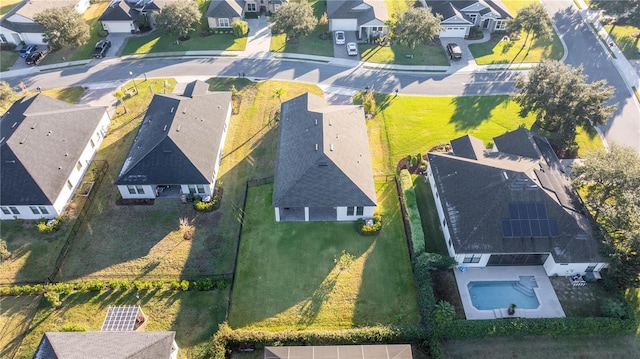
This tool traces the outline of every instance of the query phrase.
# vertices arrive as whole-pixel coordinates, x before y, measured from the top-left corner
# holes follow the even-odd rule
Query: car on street
[[[347,43],[347,54],[350,56],[357,56],[358,54],[357,46],[356,43],[352,42],[348,42],[350,43]]]
[[[450,43],[445,46],[449,55],[450,59],[461,59],[462,57],[462,51],[459,45],[455,43]]]
[[[335,36],[335,42],[337,45],[341,45],[345,44],[346,40],[344,31],[335,31],[334,38]]]
[[[25,61],[27,65],[35,65],[39,64],[42,59],[46,56],[46,51],[35,51],[28,55]]]
[[[103,58],[106,54],[108,50],[111,46],[111,42],[108,40],[100,40],[96,45],[94,49],[93,57],[96,58]]]
[[[37,49],[37,45],[29,44],[28,45],[24,45],[19,51],[20,58],[21,57],[26,58],[26,57]]]

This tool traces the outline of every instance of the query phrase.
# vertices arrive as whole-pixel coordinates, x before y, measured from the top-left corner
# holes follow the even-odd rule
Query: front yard
[[[244,50],[246,46],[247,37],[236,38],[233,34],[215,34],[203,37],[194,32],[191,35],[191,39],[187,41],[179,41],[174,37],[168,36],[159,32],[155,32],[150,34],[142,36],[133,36],[128,38],[121,55],[127,55],[166,52],[180,52],[204,50],[217,50],[240,51]]]
[[[529,39],[526,45],[524,44],[526,34],[522,34],[521,39],[511,39],[508,41],[502,41],[504,34],[493,34],[490,41],[482,43],[470,44],[469,48],[475,59],[476,63],[480,65],[499,64],[530,63],[538,63],[545,59],[556,60],[560,60],[564,52],[562,44],[555,31],[552,40],[533,40]]]
[[[408,65],[425,66],[423,65],[436,66],[448,66],[449,62],[448,57],[443,48],[439,44],[419,45],[414,48],[395,43],[390,46],[377,46],[370,44],[358,44],[362,61],[386,64]]]
[[[273,185],[250,187],[247,201],[245,223],[243,230],[229,321],[231,327],[275,330],[315,328],[330,329],[357,327],[379,324],[405,324],[418,322],[417,306],[406,241],[394,182],[377,183],[378,210],[383,216],[383,230],[378,236],[364,237],[356,233],[353,223],[312,222],[308,223],[275,223],[271,200]],[[355,257],[352,264],[342,271],[336,263],[344,250]]]
[[[622,51],[627,59],[633,60],[640,59],[640,28],[629,25],[605,25],[604,28],[614,40],[616,44]]]

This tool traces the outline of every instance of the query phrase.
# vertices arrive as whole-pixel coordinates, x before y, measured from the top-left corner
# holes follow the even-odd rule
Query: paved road
[[[576,67],[582,65],[589,82],[604,79],[616,89],[611,103],[617,104],[617,110],[613,118],[609,120],[607,124],[600,127],[608,141],[631,146],[640,152],[640,107],[612,62],[608,51],[604,49],[600,41],[591,31],[589,27],[582,19],[572,0],[543,0],[544,4],[550,13],[559,32],[559,36],[565,41],[569,49],[565,62]]]

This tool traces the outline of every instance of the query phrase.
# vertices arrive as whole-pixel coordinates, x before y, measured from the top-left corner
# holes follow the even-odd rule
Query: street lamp
[[[132,71],[129,71],[129,75],[131,76],[136,93],[138,93],[137,84],[136,86],[135,77],[134,79]]]

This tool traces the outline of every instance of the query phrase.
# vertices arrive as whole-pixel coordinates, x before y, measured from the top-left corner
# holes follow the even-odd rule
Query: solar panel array
[[[510,219],[502,220],[503,237],[547,237],[560,236],[559,228],[557,220],[548,218],[545,204],[540,202],[527,202],[523,203],[508,203]]]
[[[140,306],[123,306],[117,307],[109,306],[101,331],[134,331],[135,324],[140,310]]]

